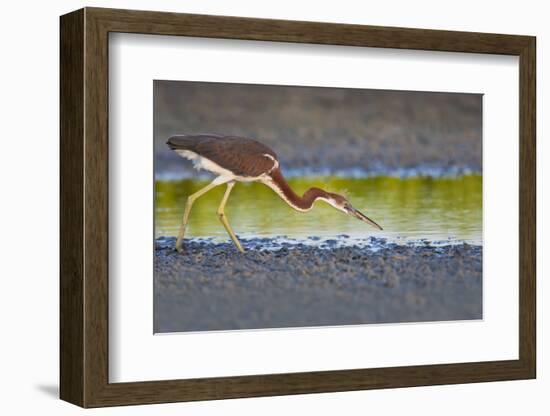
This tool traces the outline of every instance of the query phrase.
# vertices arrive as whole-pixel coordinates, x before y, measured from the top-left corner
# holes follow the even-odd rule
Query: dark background
[[[167,148],[166,141],[173,134],[212,133],[253,137],[272,147],[278,155],[287,174],[348,172],[352,170],[369,173],[437,174],[482,172],[482,94],[443,93],[308,87],[168,81],[154,81],[154,108],[155,172],[157,176],[191,176],[193,167]]]

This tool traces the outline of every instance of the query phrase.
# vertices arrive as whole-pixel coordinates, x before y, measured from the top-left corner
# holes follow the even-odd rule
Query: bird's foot
[[[175,250],[179,253],[181,253],[183,251],[182,244],[183,240],[183,236],[181,232],[176,241],[175,247]]]
[[[239,240],[235,235],[231,235],[232,240],[234,244],[241,253],[244,253],[245,251],[242,246]]]

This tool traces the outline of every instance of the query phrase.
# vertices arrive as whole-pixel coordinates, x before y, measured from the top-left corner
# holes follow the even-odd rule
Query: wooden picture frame
[[[61,40],[61,121],[61,172],[60,315],[60,395],[62,399],[83,407],[92,407],[342,391],[536,378],[535,277],[536,248],[535,107],[535,37],[525,36],[335,24],[93,8],[86,8],[62,16],[60,20]],[[297,373],[122,383],[109,383],[108,373],[108,116],[108,36],[110,32],[340,45],[511,55],[519,56],[520,84],[520,177],[519,360],[514,360]]]

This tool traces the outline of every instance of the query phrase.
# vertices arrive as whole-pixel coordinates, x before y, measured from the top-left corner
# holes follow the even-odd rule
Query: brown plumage
[[[278,162],[277,154],[269,147],[253,139],[235,136],[221,136],[213,134],[198,134],[196,135],[180,135],[171,137],[167,143],[172,150],[187,150],[195,153],[215,163],[221,167],[230,171],[236,176],[249,177],[257,177],[267,172],[274,167],[274,160]],[[271,156],[266,158],[265,154]]]

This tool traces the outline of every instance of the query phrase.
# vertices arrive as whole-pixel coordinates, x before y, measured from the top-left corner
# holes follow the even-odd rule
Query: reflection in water
[[[453,239],[482,244],[482,178],[479,174],[454,178],[430,178],[420,177],[403,179],[394,177],[352,178],[332,177],[313,177],[289,178],[289,183],[297,193],[301,194],[311,186],[321,187],[332,192],[345,193],[352,204],[381,225],[385,230],[379,231],[318,201],[309,213],[299,213],[290,208],[271,190],[264,185],[255,183],[237,183],[226,207],[226,213],[236,233],[243,237],[268,236],[284,236],[301,239],[311,236],[329,237],[344,234],[358,238],[373,236],[397,240],[405,239],[412,240],[426,239],[433,241]],[[177,234],[187,196],[205,186],[209,181],[195,180],[157,181],[155,185],[155,236],[173,236]],[[226,187],[221,186],[206,194],[196,201],[191,214],[187,232],[188,237],[211,237],[229,239],[215,212]]]

